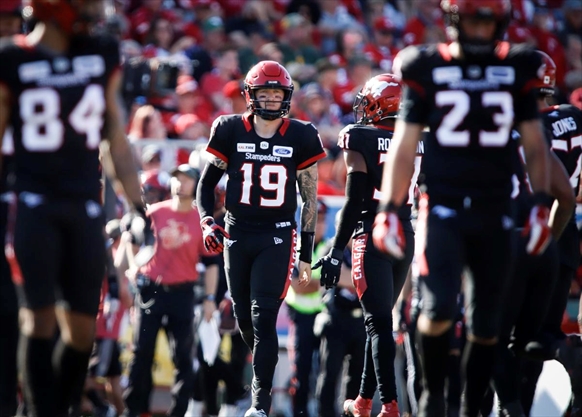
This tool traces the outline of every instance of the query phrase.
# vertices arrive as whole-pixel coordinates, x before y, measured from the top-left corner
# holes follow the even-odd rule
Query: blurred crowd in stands
[[[133,142],[143,139],[181,139],[203,144],[208,138],[212,122],[218,115],[245,112],[245,102],[242,94],[242,79],[250,67],[260,60],[272,59],[285,65],[296,83],[290,117],[311,121],[318,129],[329,155],[328,161],[320,164],[320,195],[343,195],[345,173],[343,163],[337,163],[337,134],[342,127],[353,121],[352,109],[353,99],[365,81],[377,73],[391,71],[394,57],[401,48],[413,44],[447,41],[447,37],[438,0],[113,0],[114,9],[104,29],[120,38],[126,78],[124,94],[130,116],[128,132]],[[513,0],[513,18],[508,32],[509,40],[516,43],[526,42],[549,54],[557,64],[558,101],[582,105],[582,3],[578,0]],[[187,162],[189,152],[177,152],[177,163]],[[150,147],[141,158],[145,164],[155,154]]]

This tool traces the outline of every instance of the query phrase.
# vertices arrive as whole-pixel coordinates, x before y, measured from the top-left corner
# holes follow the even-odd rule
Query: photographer
[[[126,411],[123,417],[135,417],[144,411],[142,397],[149,392],[148,375],[151,371],[158,330],[163,327],[168,337],[176,371],[172,406],[167,415],[182,417],[186,411],[193,384],[192,355],[193,340],[194,284],[198,277],[196,265],[199,261],[206,265],[205,284],[204,318],[208,321],[216,309],[214,298],[218,274],[217,259],[204,251],[199,214],[193,203],[199,172],[185,163],[172,171],[171,186],[172,199],[151,205],[148,211],[155,237],[155,244],[152,257],[138,270],[136,280],[139,293],[136,298],[137,322],[134,344],[134,355],[130,368],[129,384],[125,394]]]

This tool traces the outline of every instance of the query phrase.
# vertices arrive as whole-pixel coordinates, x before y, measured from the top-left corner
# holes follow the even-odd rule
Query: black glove
[[[322,267],[320,281],[320,285],[328,289],[335,287],[339,281],[343,256],[343,250],[335,248],[331,248],[330,252],[325,257],[321,258],[312,266],[312,270]]]
[[[129,231],[131,235],[131,240],[132,244],[140,246],[143,245],[153,245],[155,240],[150,217],[146,215],[144,207],[136,207],[135,210],[127,213],[123,216],[120,223],[120,227],[122,231]]]

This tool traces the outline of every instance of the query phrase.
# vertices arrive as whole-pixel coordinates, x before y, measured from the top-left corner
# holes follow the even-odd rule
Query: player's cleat
[[[394,399],[391,403],[387,403],[382,405],[382,408],[380,412],[377,417],[400,417],[399,409],[397,403]]]
[[[257,410],[255,407],[251,407],[244,415],[244,417],[267,417],[267,415],[264,410],[260,409],[261,410]]]
[[[371,417],[372,399],[365,399],[358,395],[358,397],[354,400],[349,399],[344,402],[344,413],[349,416],[358,417]]]

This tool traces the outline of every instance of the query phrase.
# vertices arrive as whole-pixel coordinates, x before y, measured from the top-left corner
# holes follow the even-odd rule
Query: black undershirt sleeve
[[[201,219],[208,216],[213,217],[214,213],[215,199],[215,188],[222,177],[225,171],[212,164],[207,163],[199,181],[196,194],[196,202]]]
[[[361,216],[363,205],[363,201],[367,187],[367,173],[361,172],[352,172],[347,175],[346,188],[346,201],[341,211],[336,233],[332,243],[332,247],[342,250],[344,249],[353,233],[357,223]]]

